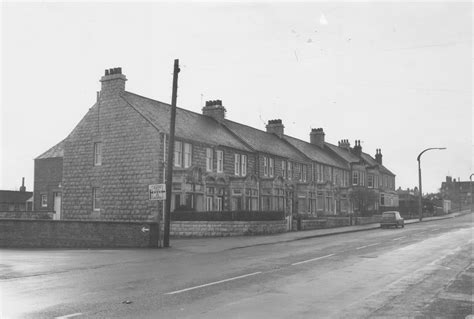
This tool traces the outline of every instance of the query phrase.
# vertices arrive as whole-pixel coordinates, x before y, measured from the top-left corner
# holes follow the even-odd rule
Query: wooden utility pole
[[[174,63],[173,81],[172,96],[171,110],[170,125],[170,137],[168,145],[168,153],[166,177],[166,193],[164,231],[164,238],[163,243],[164,247],[169,247],[170,225],[170,216],[172,188],[172,179],[174,147],[175,129],[176,107],[177,91],[178,73],[180,72],[179,65],[179,60],[175,58]]]

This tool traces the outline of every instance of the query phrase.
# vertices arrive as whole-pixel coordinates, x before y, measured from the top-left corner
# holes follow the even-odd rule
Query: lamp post
[[[474,173],[470,175],[470,210],[472,214],[473,211],[473,201],[472,186],[472,177],[474,174]]]
[[[441,148],[428,148],[424,150],[418,155],[417,159],[418,163],[419,183],[419,208],[418,206],[419,212],[419,220],[422,221],[422,187],[421,168],[421,155],[427,151],[432,150],[444,150],[447,148],[443,147]]]

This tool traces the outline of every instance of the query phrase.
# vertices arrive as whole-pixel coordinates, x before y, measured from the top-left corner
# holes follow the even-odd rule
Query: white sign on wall
[[[166,198],[166,184],[151,184],[153,185],[149,185],[149,199],[152,200],[165,200]]]

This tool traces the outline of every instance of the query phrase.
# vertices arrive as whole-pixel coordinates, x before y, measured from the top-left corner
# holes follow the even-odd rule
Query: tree
[[[356,215],[363,216],[371,216],[375,210],[376,204],[378,201],[378,194],[372,189],[370,189],[359,187],[352,190],[350,194],[350,199],[354,206],[354,210]],[[369,210],[370,207],[373,210]]]

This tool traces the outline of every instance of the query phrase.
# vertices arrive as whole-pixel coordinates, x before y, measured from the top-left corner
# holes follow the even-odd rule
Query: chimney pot
[[[127,81],[126,77],[122,74],[121,67],[111,68],[105,70],[105,74],[100,80],[102,84],[100,94],[100,96],[106,98],[112,96],[117,95],[124,91],[125,91],[125,82]]]

